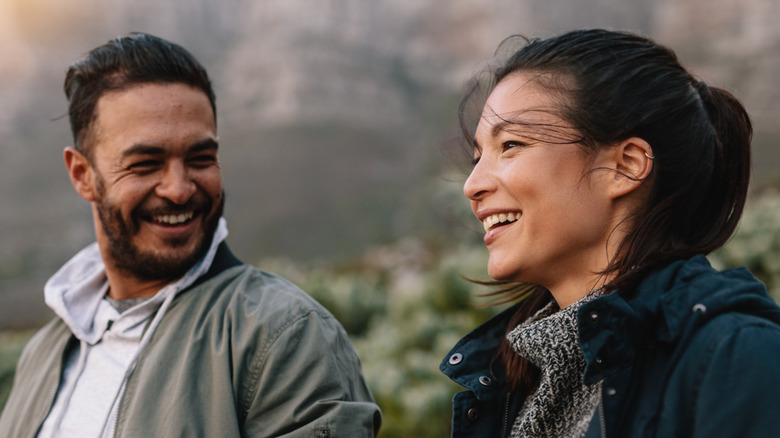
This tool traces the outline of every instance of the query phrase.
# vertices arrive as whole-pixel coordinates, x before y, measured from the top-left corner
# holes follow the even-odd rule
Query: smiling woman
[[[587,30],[570,32],[551,39],[526,41],[516,50],[517,37],[504,42],[496,58],[498,65],[476,80],[461,106],[462,129],[474,156],[474,167],[463,188],[476,217],[483,223],[489,257],[487,271],[500,287],[495,294],[517,304],[462,339],[440,365],[443,372],[468,389],[454,397],[453,436],[569,437],[768,436],[780,429],[777,417],[760,411],[777,405],[780,371],[772,365],[780,358],[780,311],[761,284],[745,270],[715,271],[703,256],[724,244],[733,233],[743,209],[749,180],[751,124],[745,109],[731,94],[698,81],[680,66],[673,52],[641,36],[619,32]],[[471,107],[479,110],[474,121],[467,116]]]

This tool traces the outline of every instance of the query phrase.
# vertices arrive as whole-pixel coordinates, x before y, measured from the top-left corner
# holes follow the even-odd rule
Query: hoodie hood
[[[712,268],[705,256],[698,256],[687,261],[678,263],[676,272],[655,277],[660,284],[656,285],[648,281],[644,282],[640,288],[640,295],[648,295],[650,290],[656,289],[665,282],[669,283],[668,291],[660,296],[660,306],[663,317],[656,335],[662,341],[671,342],[681,337],[689,325],[700,326],[717,316],[726,313],[740,313],[759,317],[780,325],[780,309],[768,294],[765,285],[757,279],[745,268],[737,268],[718,271]]]
[[[154,295],[119,315],[115,314],[115,318],[106,317],[111,311],[106,312],[104,298],[109,287],[103,262],[97,242],[90,244],[79,252],[49,279],[44,288],[45,302],[68,326],[78,339],[91,345],[97,343],[110,325],[116,330],[129,332],[146,321],[151,314],[168,298],[172,297],[193,283],[209,269],[219,244],[227,237],[228,233],[225,219],[221,217],[209,248],[205,255],[178,280],[165,286]],[[95,318],[100,313],[100,318]]]
[[[765,286],[744,268],[740,268],[718,271],[712,268],[705,256],[700,255],[687,260],[681,260],[655,270],[642,281],[636,291],[627,294],[617,291],[587,303],[580,308],[578,314],[578,327],[582,349],[588,363],[585,375],[585,383],[595,382],[631,364],[639,346],[651,342],[673,343],[683,341],[684,337],[714,318],[725,313],[741,313],[759,317],[780,325],[780,308],[768,294]]]

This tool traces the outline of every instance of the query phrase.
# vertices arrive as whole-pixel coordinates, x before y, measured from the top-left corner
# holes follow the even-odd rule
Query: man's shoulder
[[[285,278],[240,261],[230,250],[224,242],[220,244],[211,267],[207,273],[190,288],[195,294],[185,292],[185,295],[197,295],[192,301],[213,301],[215,305],[222,305],[227,306],[239,304],[247,309],[251,309],[261,306],[268,309],[289,308],[304,313],[313,311],[329,315],[329,313],[306,293]]]
[[[24,372],[35,373],[45,370],[58,365],[61,360],[69,340],[74,339],[73,335],[65,322],[58,317],[55,317],[35,333],[25,346],[19,359],[17,365],[17,371],[20,375]]]
[[[332,314],[305,292],[285,278],[250,265],[243,264],[228,269],[189,290],[176,300],[178,305],[193,308],[194,312],[187,312],[195,319],[199,313],[203,318],[230,317],[243,323],[270,324],[286,324],[293,320],[309,316],[315,316],[320,319],[334,320]]]
[[[73,334],[65,322],[59,317],[56,316],[37,331],[26,345],[25,351],[36,349],[41,349],[44,351],[50,351],[52,346],[70,338]]]

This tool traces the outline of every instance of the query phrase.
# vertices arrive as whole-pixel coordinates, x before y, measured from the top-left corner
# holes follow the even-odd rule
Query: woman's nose
[[[481,158],[473,168],[471,173],[464,184],[463,191],[465,196],[471,200],[475,201],[481,198],[487,193],[494,189],[495,183],[494,179],[491,177],[489,164],[485,159]]]

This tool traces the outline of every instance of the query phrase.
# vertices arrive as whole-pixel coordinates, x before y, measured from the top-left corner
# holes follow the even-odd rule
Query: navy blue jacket
[[[745,438],[780,436],[780,356],[780,309],[767,294],[764,286],[745,269],[715,271],[702,255],[689,260],[675,262],[648,275],[633,293],[612,293],[584,304],[578,311],[580,343],[587,362],[584,381],[589,384],[603,379],[601,404],[587,433],[586,438],[609,437],[734,437]],[[503,375],[489,371],[490,360],[506,330],[514,306],[480,326],[458,342],[441,364],[440,370],[468,389],[453,398],[453,437],[503,437],[508,435],[524,395],[508,395],[503,388]]]

